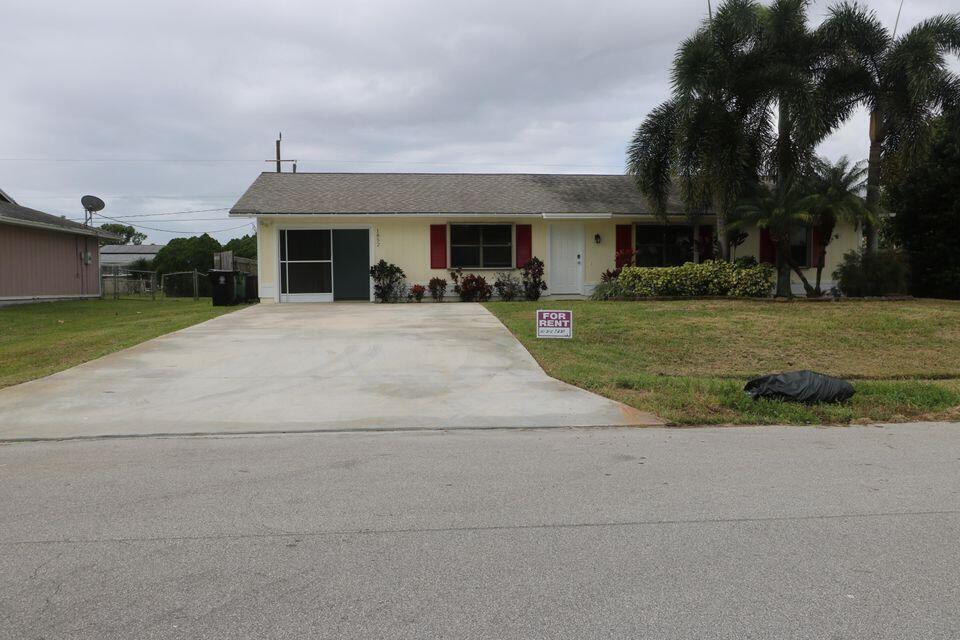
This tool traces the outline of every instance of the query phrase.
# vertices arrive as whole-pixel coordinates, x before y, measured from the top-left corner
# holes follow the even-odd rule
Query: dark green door
[[[370,300],[369,271],[370,267],[369,254],[369,231],[364,229],[334,229],[333,234],[333,286],[334,300]]]

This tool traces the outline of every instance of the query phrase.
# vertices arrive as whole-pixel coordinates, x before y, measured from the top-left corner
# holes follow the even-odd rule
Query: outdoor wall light
[[[595,234],[594,239],[596,244],[601,244],[602,239],[600,234]]]

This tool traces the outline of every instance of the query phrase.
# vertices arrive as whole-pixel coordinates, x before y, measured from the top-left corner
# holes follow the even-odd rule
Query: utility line
[[[213,233],[217,233],[239,229],[249,226],[253,228],[253,223],[247,223],[234,227],[220,229],[199,231],[193,230],[171,229],[162,229],[136,224],[128,224],[121,220],[104,215],[96,211],[95,215],[101,218],[114,222],[128,226],[133,226],[134,228],[166,233],[189,233],[194,234]]]

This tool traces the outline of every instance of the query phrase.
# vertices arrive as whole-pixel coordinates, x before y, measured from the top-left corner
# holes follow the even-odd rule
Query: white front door
[[[547,294],[582,294],[583,288],[584,230],[582,223],[574,222],[552,223],[551,228],[549,278],[547,282],[549,287]]]

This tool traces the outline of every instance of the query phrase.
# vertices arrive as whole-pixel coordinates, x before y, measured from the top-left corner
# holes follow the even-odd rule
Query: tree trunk
[[[789,251],[789,245],[784,246],[783,242],[779,242],[777,248],[776,253],[777,283],[775,297],[781,297],[792,298],[791,276],[790,273],[791,269],[786,257]]]
[[[790,268],[797,274],[800,279],[806,293],[807,297],[814,297],[814,290],[800,267],[792,262],[790,262]]]
[[[700,228],[699,224],[692,224],[692,242],[693,262],[698,265],[701,261],[700,252],[700,241],[699,243],[700,235]]]
[[[778,187],[782,187],[786,179],[790,176],[793,171],[793,156],[791,146],[791,125],[788,108],[785,105],[784,101],[781,99],[778,106],[779,111],[778,118],[778,132],[776,144],[776,178]]]
[[[881,153],[883,140],[879,111],[875,110],[870,113],[870,125],[869,129],[870,145],[868,164],[866,204],[875,217],[879,215],[882,157]],[[878,251],[879,245],[878,233],[876,224],[866,223],[864,227],[866,238],[866,251],[873,252]]]
[[[726,213],[718,211],[716,218],[716,238],[720,248],[721,259],[725,261],[729,261],[729,243],[727,242],[726,229]]]

